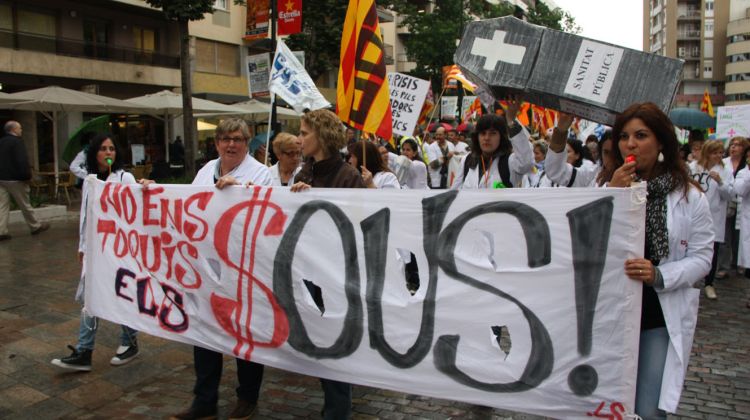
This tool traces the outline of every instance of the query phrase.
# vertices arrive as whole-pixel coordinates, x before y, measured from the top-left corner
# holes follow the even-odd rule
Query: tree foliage
[[[288,37],[285,42],[293,50],[305,51],[305,68],[314,80],[331,69],[338,68],[339,64],[340,47],[342,31],[348,4],[348,0],[319,0],[317,1],[303,1],[303,28],[302,32]]]
[[[145,2],[154,7],[162,9],[167,19],[174,21],[188,21],[203,20],[205,13],[213,13],[214,0],[145,0]]]

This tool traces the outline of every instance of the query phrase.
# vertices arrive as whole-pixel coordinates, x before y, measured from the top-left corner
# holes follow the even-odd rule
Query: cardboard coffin
[[[562,111],[611,126],[616,116],[634,102],[653,102],[666,113],[670,111],[679,83],[684,61],[630,49],[527,23],[513,16],[472,22],[467,25],[454,58],[466,77],[496,99],[502,99],[511,94],[522,94],[525,100],[537,105]]]

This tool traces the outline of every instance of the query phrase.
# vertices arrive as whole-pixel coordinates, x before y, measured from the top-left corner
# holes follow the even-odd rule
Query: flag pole
[[[267,138],[265,160],[264,164],[268,166],[268,160],[271,136],[272,131],[274,136],[279,133],[276,132],[277,118],[277,112],[275,96],[273,93],[271,96],[271,112]],[[275,53],[277,39],[276,35],[277,27],[277,0],[271,0],[271,44],[274,49],[271,58],[272,66]]]
[[[427,130],[433,119],[435,111],[437,110],[438,106],[434,106],[432,111],[427,123]],[[437,103],[438,105],[442,106],[441,99],[445,91],[445,87],[444,86],[438,98]]]

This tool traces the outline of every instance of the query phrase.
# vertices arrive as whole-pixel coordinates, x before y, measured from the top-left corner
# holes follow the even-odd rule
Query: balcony
[[[0,30],[0,48],[6,48],[48,53],[64,56],[151,66],[164,67],[175,69],[180,69],[180,57],[176,55],[161,54],[144,50],[88,43],[81,40],[47,36],[29,33]]]
[[[687,9],[689,10],[679,11],[678,12],[677,21],[684,20],[700,20],[701,18],[701,11],[698,9]]]
[[[390,65],[394,64],[394,60],[393,53],[394,49],[392,45],[385,43],[384,44],[384,53],[385,51],[384,61],[386,65]]]
[[[683,39],[700,39],[701,35],[701,34],[700,30],[682,30],[678,32],[677,36],[678,40]]]

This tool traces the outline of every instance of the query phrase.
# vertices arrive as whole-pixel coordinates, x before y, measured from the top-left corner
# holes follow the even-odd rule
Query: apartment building
[[[725,71],[726,77],[725,93],[727,105],[745,104],[750,103],[750,0],[731,0],[730,5],[730,15],[727,30],[727,39],[726,52],[727,62]]]
[[[727,30],[730,18],[730,0],[644,0],[643,31],[643,47],[645,51],[685,60],[681,82],[675,102],[676,107],[699,107],[705,91],[709,91],[713,105],[723,105],[725,101]]]

